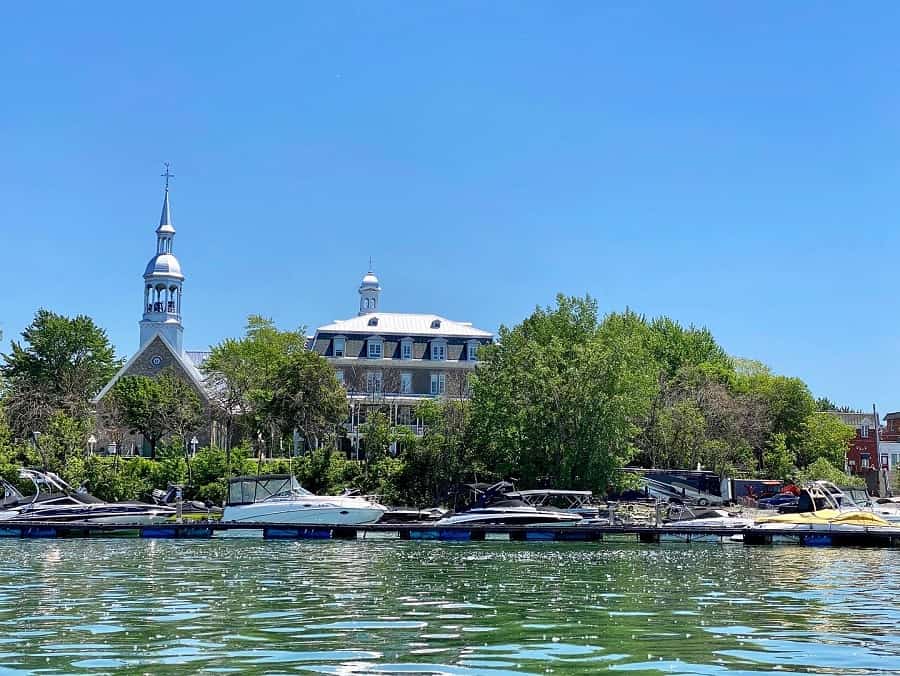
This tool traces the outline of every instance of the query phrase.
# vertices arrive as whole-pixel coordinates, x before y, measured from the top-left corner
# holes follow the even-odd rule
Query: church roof
[[[163,253],[154,256],[147,264],[144,275],[146,277],[158,275],[163,275],[184,279],[178,259],[173,254]]]
[[[168,185],[167,185],[164,196],[164,202],[162,208],[159,226],[156,231],[158,233],[175,233],[175,230],[172,224],[171,211],[170,207]]]
[[[202,373],[186,353],[178,353],[161,333],[156,333],[153,337],[146,341],[139,349],[108,382],[92,401],[96,404],[101,401],[120,379],[129,372],[140,356],[158,341],[172,355],[178,364],[187,375],[198,392],[208,402],[209,396]]]
[[[398,313],[374,312],[344,320],[336,320],[330,324],[318,327],[317,333],[364,333],[368,335],[376,334],[432,336],[437,337],[456,337],[490,339],[494,334],[474,327],[471,323],[451,320],[432,314]]]

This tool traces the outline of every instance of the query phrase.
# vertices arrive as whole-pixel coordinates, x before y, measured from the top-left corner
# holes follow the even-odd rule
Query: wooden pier
[[[134,537],[168,539],[188,539],[209,538],[222,533],[251,531],[269,540],[350,540],[365,539],[368,535],[391,536],[404,540],[430,540],[460,542],[479,542],[488,538],[524,542],[595,542],[610,538],[620,539],[624,537],[644,543],[654,543],[666,541],[689,542],[742,542],[747,545],[798,544],[809,546],[839,546],[900,547],[900,528],[870,527],[850,533],[837,531],[826,526],[807,530],[775,529],[760,530],[743,528],[713,527],[622,525],[599,525],[556,527],[544,526],[465,525],[439,526],[433,523],[373,524],[360,526],[232,523],[209,521],[168,522],[152,525],[77,522],[61,523],[34,521],[0,522],[0,538]]]

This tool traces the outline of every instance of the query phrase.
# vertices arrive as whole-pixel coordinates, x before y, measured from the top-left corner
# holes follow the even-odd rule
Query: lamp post
[[[195,437],[194,435],[190,441],[191,448],[191,452],[192,458],[195,454],[196,456],[197,447],[199,443],[199,441],[196,436]]]
[[[97,441],[96,437],[92,434],[87,438],[88,448],[88,456],[94,456],[95,448]]]

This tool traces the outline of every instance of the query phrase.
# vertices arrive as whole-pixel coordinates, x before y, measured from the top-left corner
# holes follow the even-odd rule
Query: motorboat
[[[694,508],[684,505],[673,505],[668,512],[667,517],[662,524],[667,527],[714,528],[748,528],[754,524],[754,519],[722,509]]]
[[[184,487],[179,484],[169,484],[166,489],[156,489],[151,492],[151,498],[155,504],[172,507],[179,511],[179,504],[181,516],[194,519],[217,519],[221,517],[223,510],[209,501],[183,499]]]
[[[859,506],[833,483],[825,481],[816,481],[808,484],[801,490],[796,511],[757,518],[753,528],[758,530],[807,531],[827,533],[848,533],[861,532],[870,527],[882,527],[892,525],[885,519],[871,510]]]
[[[592,491],[547,489],[533,489],[514,491],[506,493],[507,498],[521,500],[527,504],[539,508],[549,508],[561,510],[579,515],[587,519],[597,519],[599,515],[599,507],[593,503],[593,496]]]
[[[23,468],[19,475],[21,480],[30,480],[36,489],[34,495],[27,496],[10,483],[2,480],[4,496],[0,506],[0,522],[33,521],[58,523],[75,522],[89,522],[109,524],[148,525],[163,522],[176,515],[176,510],[168,506],[134,502],[106,502],[82,490],[75,490],[55,473]]]
[[[222,518],[223,522],[273,524],[348,526],[376,523],[388,509],[384,506],[363,496],[348,494],[336,496],[318,496],[303,488],[294,476],[289,474],[264,475],[235,477],[229,480],[227,499]]]
[[[421,509],[406,507],[398,507],[396,508],[390,508],[380,519],[379,523],[385,523],[402,524],[413,523],[434,522],[446,516],[447,510],[438,507],[425,509]]]
[[[580,514],[563,509],[546,506],[536,506],[528,503],[520,497],[511,483],[503,481],[492,485],[483,490],[470,486],[477,494],[477,499],[474,505],[465,511],[455,512],[438,520],[435,525],[440,526],[473,525],[548,526],[556,527],[577,525],[585,520]]]

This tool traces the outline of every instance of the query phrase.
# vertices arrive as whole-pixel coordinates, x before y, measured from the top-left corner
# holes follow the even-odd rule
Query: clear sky
[[[0,46],[0,324],[5,344],[28,324],[37,307],[94,316],[124,356],[137,349],[144,266],[153,253],[162,194],[162,161],[172,161],[175,250],[187,275],[183,307],[186,347],[200,349],[241,332],[247,314],[271,315],[282,327],[312,326],[356,314],[358,285],[371,256],[383,284],[383,310],[433,312],[492,330],[519,320],[560,293],[595,295],[604,312],[626,308],[708,326],[731,354],[763,360],[779,373],[803,377],[817,394],[853,406],[900,410],[900,314],[895,301],[900,253],[900,4],[893,2],[515,2],[11,3],[4,5]]]

